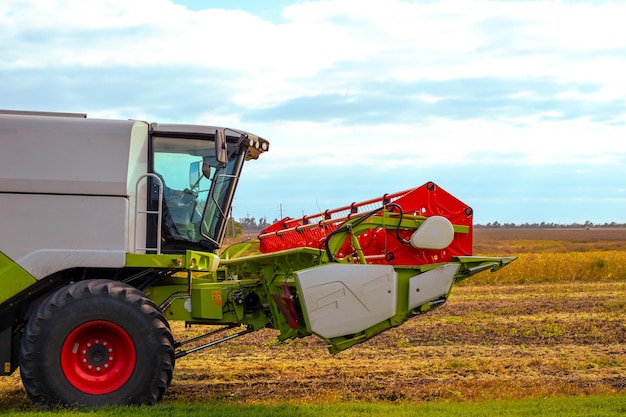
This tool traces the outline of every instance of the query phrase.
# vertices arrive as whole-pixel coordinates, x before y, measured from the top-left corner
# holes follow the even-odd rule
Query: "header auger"
[[[515,259],[472,256],[472,209],[433,183],[298,219],[285,218],[261,232],[258,239],[221,248],[228,216],[243,165],[269,150],[269,141],[245,131],[213,126],[147,123],[143,121],[88,119],[85,114],[0,111],[0,318],[0,375],[9,375],[18,368],[31,401],[43,406],[70,405],[90,406],[155,403],[163,397],[172,379],[176,361],[194,352],[264,328],[276,329],[280,340],[316,335],[326,342],[334,354],[445,303],[454,284],[483,270],[497,270]],[[168,324],[173,321],[209,328],[205,335],[177,341]]]

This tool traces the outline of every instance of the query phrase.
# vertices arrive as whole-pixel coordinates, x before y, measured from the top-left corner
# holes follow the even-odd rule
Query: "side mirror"
[[[202,161],[198,161],[190,164],[189,175],[189,189],[193,190],[198,187],[199,184],[202,177]]]
[[[217,129],[215,135],[215,155],[218,162],[224,166],[226,166],[227,160],[227,151],[225,137],[223,130]]]

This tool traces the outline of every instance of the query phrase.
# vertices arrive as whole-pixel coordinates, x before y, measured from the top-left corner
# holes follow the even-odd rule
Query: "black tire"
[[[57,291],[41,304],[29,319],[22,337],[20,356],[20,370],[23,383],[31,400],[41,406],[67,405],[72,406],[97,406],[153,404],[160,400],[168,388],[172,378],[174,366],[173,338],[168,323],[157,307],[139,290],[117,281],[101,280],[86,280],[69,285]]]

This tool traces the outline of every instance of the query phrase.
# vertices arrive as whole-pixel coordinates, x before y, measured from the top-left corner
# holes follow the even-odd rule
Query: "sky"
[[[225,126],[250,131],[271,141],[270,151],[245,166],[234,203],[233,217],[278,218],[285,216],[298,217],[434,182],[473,208],[475,223],[626,223],[626,1],[348,0],[277,1],[126,0],[3,0],[0,4],[0,100],[1,109],[80,112],[94,118],[138,119],[162,123],[192,123]]]

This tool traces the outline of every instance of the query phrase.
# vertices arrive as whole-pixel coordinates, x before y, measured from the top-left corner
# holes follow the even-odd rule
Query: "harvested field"
[[[253,334],[190,358],[180,359],[167,401],[180,399],[202,401],[211,399],[246,402],[386,400],[393,401],[466,400],[602,393],[626,393],[626,228],[606,229],[474,229],[475,254],[522,256],[515,263],[495,274],[484,273],[482,280],[470,280],[454,289],[449,302],[441,308],[335,356],[329,355],[323,343],[314,337],[283,343],[276,342],[274,332],[269,330]],[[510,269],[514,272],[508,277],[497,277]]]
[[[473,246],[475,254],[507,255],[525,253],[559,253],[616,250],[626,251],[626,228],[561,228],[553,229],[531,228],[474,228],[474,242]]]
[[[442,307],[337,355],[330,355],[321,341],[313,337],[282,343],[276,342],[276,331],[264,330],[181,359],[177,362],[175,375],[164,402],[222,402],[255,403],[354,401],[465,401],[483,399],[535,398],[555,395],[626,394],[626,276],[606,275],[621,273],[626,267],[626,248],[626,229],[620,229],[597,241],[585,237],[597,230],[564,230],[552,235],[521,229],[477,229],[475,235],[477,254],[521,256],[516,262],[496,274],[485,273],[455,288],[448,303]],[[17,375],[0,379],[0,408],[32,409]],[[196,335],[203,328],[186,329],[176,322],[174,329],[178,339]],[[552,241],[555,247],[584,246],[585,250],[543,251],[541,244]],[[510,269],[516,274],[512,279],[498,276]],[[524,251],[518,244],[526,242]]]
[[[626,388],[626,326],[624,322],[626,311],[626,282],[611,283],[506,285],[502,286],[470,286],[457,288],[448,305],[335,356],[328,354],[323,344],[313,337],[286,343],[276,343],[272,331],[259,332],[197,356],[179,361],[175,378],[167,399],[203,400],[216,399],[247,402],[314,401],[390,400],[395,401],[466,400],[625,392]]]

